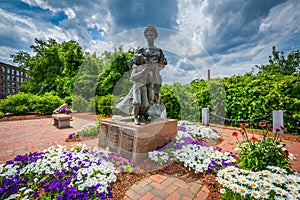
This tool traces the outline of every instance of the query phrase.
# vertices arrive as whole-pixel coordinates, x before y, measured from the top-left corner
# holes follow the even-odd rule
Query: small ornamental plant
[[[267,126],[264,122],[260,122],[258,125],[265,128],[262,139],[259,139],[254,136],[254,134],[250,137],[247,133],[246,128],[248,124],[244,123],[240,124],[241,128],[240,133],[237,132],[236,131],[232,133],[232,136],[236,137],[238,144],[234,151],[237,151],[239,160],[238,166],[243,169],[247,169],[252,171],[256,171],[265,170],[269,166],[275,166],[283,168],[290,171],[291,167],[290,166],[290,162],[295,158],[292,154],[288,152],[281,140],[279,132],[285,129],[282,127],[276,131],[275,137],[268,136],[268,130]],[[240,141],[238,138],[239,133],[243,136],[243,141]]]
[[[57,110],[58,113],[63,114],[68,114],[72,113],[71,109],[67,108],[61,108]]]
[[[69,135],[68,136],[65,140],[65,142],[66,142],[80,141],[81,140],[78,133],[76,132],[74,133],[73,133]]]

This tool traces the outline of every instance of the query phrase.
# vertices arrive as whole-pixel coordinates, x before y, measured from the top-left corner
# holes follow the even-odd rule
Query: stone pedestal
[[[136,125],[132,122],[132,118],[121,118],[123,119],[102,120],[101,123],[99,135],[98,145],[105,148],[109,147],[111,151],[117,152],[123,157],[132,159],[135,163],[148,157],[148,152],[155,150],[159,147],[163,146],[171,140],[175,138],[177,134],[177,120],[171,119],[160,119],[155,121],[148,124]]]

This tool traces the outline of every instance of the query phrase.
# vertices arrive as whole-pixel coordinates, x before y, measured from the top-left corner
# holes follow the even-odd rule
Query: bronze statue
[[[128,61],[128,65],[133,69],[131,76],[131,80],[134,81],[134,85],[128,96],[131,95],[133,96],[133,104],[134,122],[137,126],[141,122],[145,122],[159,118],[160,118],[162,112],[165,108],[162,104],[161,99],[161,95],[160,90],[162,82],[160,71],[162,69],[167,65],[167,61],[164,55],[162,50],[154,45],[154,41],[158,35],[157,30],[152,26],[148,26],[144,31],[144,35],[148,42],[148,46],[139,48],[132,59]],[[128,100],[128,97],[123,100]],[[118,107],[123,107],[119,105]]]

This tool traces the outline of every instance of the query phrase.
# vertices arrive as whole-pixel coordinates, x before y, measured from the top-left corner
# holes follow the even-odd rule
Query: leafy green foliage
[[[112,106],[111,101],[112,95],[110,94],[103,96],[97,96],[95,97],[96,113],[99,114],[106,116],[111,115],[112,113]]]
[[[181,119],[180,104],[178,99],[172,91],[172,86],[168,85],[164,85],[161,87],[162,101],[162,102],[166,108],[167,113],[167,117],[170,118],[177,119]]]
[[[249,137],[246,130],[247,123],[246,125],[245,123],[241,125],[242,127],[241,133],[244,137],[244,141],[240,142],[238,141],[237,150],[240,161],[237,165],[242,168],[253,171],[259,171],[267,169],[268,166],[275,166],[286,169],[290,172],[290,163],[289,152],[283,148],[285,147],[281,143],[281,139],[279,138],[280,134],[279,133],[275,134],[275,137],[268,136],[268,127],[264,126],[266,130],[264,131],[262,140],[254,137],[250,138]],[[231,135],[237,137],[238,133],[235,132]],[[282,130],[279,129],[278,132]]]
[[[248,74],[241,76],[234,76],[230,78],[226,78],[224,81],[226,92],[226,104],[227,118],[237,119],[238,120],[255,118],[263,116],[270,113],[274,110],[283,110],[287,114],[292,115],[300,112],[299,100],[300,98],[299,75],[290,75],[286,76],[282,75],[274,75],[266,73],[260,73],[256,75]],[[290,133],[295,133],[300,131],[297,121],[291,121],[291,119],[286,127]],[[258,122],[250,122],[254,127]],[[271,118],[265,120],[270,122]],[[230,121],[225,123],[230,124]],[[231,125],[237,125],[236,123]]]
[[[78,95],[82,96],[85,100],[89,100],[89,99],[94,97],[96,92],[96,87],[99,80],[99,76],[100,76],[104,66],[103,59],[97,57],[96,54],[87,54],[85,59],[80,69],[77,74],[74,82],[73,95],[77,96]]]
[[[27,94],[22,92],[19,93],[14,95],[11,95],[6,98],[7,99],[2,99],[0,102],[0,110],[4,113],[8,113],[18,115],[22,115],[26,114],[30,112],[34,112],[35,110],[35,106],[37,99],[35,95],[28,93]]]
[[[0,113],[0,118],[3,118],[4,114],[1,110]]]
[[[87,107],[88,103],[87,100],[80,95],[73,95],[73,105],[74,111],[79,112],[84,112],[88,109]]]
[[[59,44],[53,39],[49,39],[46,41],[35,39],[35,44],[30,47],[33,51],[34,55],[32,56],[28,53],[20,51],[15,54],[11,56],[14,62],[18,63],[23,68],[28,69],[28,75],[32,78],[24,84],[20,89],[21,91],[26,92],[42,95],[48,92],[55,91],[59,96],[63,98],[71,95],[73,83],[76,75],[83,61],[84,57],[81,47],[74,41],[70,41]]]
[[[280,54],[278,50],[277,52],[275,46],[273,46],[272,53],[273,57],[269,55],[269,64],[266,65],[256,66],[260,71],[260,72],[267,73],[285,75],[290,75],[294,74],[299,73],[300,69],[300,54],[299,50],[293,51],[285,58],[285,57],[282,51]]]
[[[103,59],[104,65],[102,72],[100,76],[99,82],[96,90],[96,94],[99,96],[103,96],[114,93],[113,92],[114,88],[116,84],[126,71],[129,71],[130,68],[127,64],[128,60],[132,59],[133,54],[132,52],[124,53],[121,46],[117,51],[117,49],[113,52],[114,53],[106,52],[102,55]]]
[[[282,148],[282,145],[277,145],[273,137],[267,137],[266,140],[258,140],[257,142],[247,141],[244,142],[239,145],[240,150],[239,154],[240,160],[239,164],[238,164],[241,168],[246,169],[253,171],[258,171],[266,169],[267,166],[277,166],[279,167],[288,169],[287,166],[289,163],[288,158],[284,156]]]
[[[179,83],[174,83],[171,85],[164,85],[161,89],[162,97],[162,101],[166,108],[168,117],[173,118],[186,120],[193,121],[199,121],[200,117],[199,113],[199,107],[197,99],[197,97],[192,86],[188,84],[187,85],[183,85]]]
[[[60,97],[56,95],[52,92],[48,93],[48,92],[41,96],[37,97],[36,107],[35,112],[45,114],[52,114],[53,110],[54,110],[58,107],[64,103],[64,102]]]
[[[50,114],[58,107],[65,102],[59,97],[52,94],[54,93],[46,93],[42,96],[38,96],[30,93],[26,93],[20,92],[20,93],[13,95],[8,96],[7,98],[0,101],[0,108],[1,112],[6,113],[8,113],[16,115],[24,115],[29,113],[33,113]]]

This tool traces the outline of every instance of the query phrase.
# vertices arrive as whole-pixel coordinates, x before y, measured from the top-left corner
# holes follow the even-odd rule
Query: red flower
[[[257,138],[253,136],[253,137],[249,139],[254,142],[258,141],[258,138]]]
[[[269,124],[268,126],[268,130],[271,131],[273,130],[273,128],[272,124]]]
[[[238,136],[238,132],[234,132],[233,131],[232,136],[237,137]]]
[[[267,126],[266,125],[266,123],[264,122],[260,122],[259,121],[258,126],[263,127]]]
[[[281,126],[280,127],[281,130],[285,130],[285,127]]]
[[[246,123],[242,123],[239,125],[243,128],[245,128],[249,125]]]
[[[287,158],[289,155],[289,154],[288,150],[284,150],[283,153]]]

